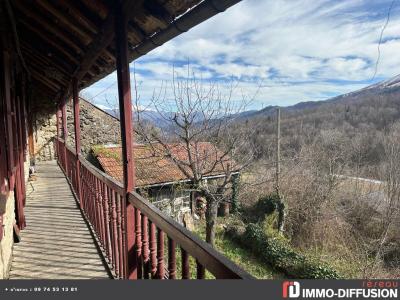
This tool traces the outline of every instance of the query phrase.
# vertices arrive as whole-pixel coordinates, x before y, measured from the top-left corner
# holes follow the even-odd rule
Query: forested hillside
[[[242,130],[249,127],[248,143],[240,151],[244,155],[251,149],[257,150],[252,164],[242,176],[242,185],[240,198],[243,211],[241,218],[254,238],[273,240],[284,239],[289,246],[332,267],[346,278],[396,277],[400,269],[400,237],[397,230],[400,220],[400,92],[397,78],[326,101],[301,103],[294,106],[281,108],[281,151],[279,185],[279,196],[276,195],[275,159],[276,155],[276,107],[269,107],[238,120],[232,130]],[[255,215],[266,215],[258,222],[262,226],[259,231],[250,228]],[[361,179],[349,180],[347,176],[380,179],[379,183]],[[267,261],[274,260],[273,252],[268,252]],[[263,232],[264,236],[254,236],[256,232]],[[292,261],[288,258],[287,264],[292,266]]]
[[[322,138],[335,138],[336,147],[341,147],[342,152],[346,152],[350,169],[345,171],[350,173],[375,178],[379,177],[377,169],[381,163],[383,150],[382,139],[383,134],[396,122],[400,121],[400,87],[397,80],[391,80],[368,88],[325,101],[300,103],[294,106],[281,108],[281,131],[282,155],[287,158],[294,157],[305,144],[312,144]],[[254,130],[251,136],[252,143],[258,147],[258,159],[267,159],[274,155],[275,119],[276,107],[268,107],[239,120],[240,124],[245,123]]]

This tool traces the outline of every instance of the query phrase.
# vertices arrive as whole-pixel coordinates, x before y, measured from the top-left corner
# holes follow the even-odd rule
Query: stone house
[[[190,179],[186,176],[158,144],[150,145],[135,144],[133,154],[136,170],[136,186],[139,193],[149,199],[161,210],[172,217],[180,223],[184,223],[184,219],[188,214],[199,219],[199,212],[196,207],[196,202],[201,201],[192,187]],[[123,170],[121,158],[121,146],[99,146],[93,147],[91,162],[98,168],[119,181],[123,180]],[[221,156],[222,152],[214,147],[211,143],[203,142],[198,144],[204,156],[202,160],[205,164],[210,166],[215,164],[217,158],[217,166],[212,168],[212,172],[202,178],[209,184],[226,176],[225,171],[228,163],[234,166],[236,166],[230,158],[225,159],[222,165],[218,160]],[[184,159],[187,155],[182,144],[168,144],[170,151],[174,157],[180,157]],[[234,167],[233,172],[229,171],[234,177],[239,174],[238,167]]]

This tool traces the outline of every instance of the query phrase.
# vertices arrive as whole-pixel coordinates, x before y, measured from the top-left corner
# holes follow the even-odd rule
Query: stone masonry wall
[[[84,157],[88,157],[91,148],[96,145],[119,144],[120,142],[120,125],[119,120],[85,100],[81,99],[80,103],[81,141],[81,146]],[[75,147],[74,124],[73,110],[71,100],[67,105],[67,121],[68,135],[67,142],[70,146]]]
[[[3,226],[4,234],[2,239],[0,243],[0,279],[7,279],[9,276],[9,272],[11,267],[13,246],[14,242],[13,230],[13,226],[15,222],[15,205],[14,192],[10,192],[7,196],[4,195],[0,195],[0,215],[3,215]],[[29,167],[30,163],[29,154],[27,154],[27,158],[24,164],[25,182],[27,182],[29,175]]]
[[[14,208],[15,204],[14,197],[14,193],[12,192],[8,194],[7,199],[0,200],[1,204],[0,204],[3,208],[0,207],[0,213],[4,213],[3,218],[3,222],[4,228],[3,226],[4,234],[2,240],[0,243],[0,279],[8,278],[9,272],[11,265],[12,258],[13,238],[13,225],[15,221],[15,217]]]
[[[51,160],[55,159],[54,146],[54,139],[57,134],[56,119],[56,104],[52,101],[37,94],[36,94],[32,100],[32,106],[29,111],[30,117],[33,121],[33,127],[34,151],[36,160]]]
[[[56,115],[54,114],[49,116],[43,116],[39,117],[36,121],[36,130],[34,130],[34,139],[36,159],[40,161],[47,160],[51,160],[55,159],[54,146],[55,148],[54,141],[55,137],[57,134],[56,119]]]

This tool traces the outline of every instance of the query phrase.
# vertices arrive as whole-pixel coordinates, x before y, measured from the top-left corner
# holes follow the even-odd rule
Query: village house
[[[191,224],[191,218],[198,219],[203,217],[205,206],[205,200],[198,196],[196,190],[192,187],[190,178],[185,175],[167,154],[161,145],[156,143],[150,146],[138,144],[134,145],[133,155],[135,163],[136,186],[138,193],[150,200],[160,209],[165,213],[171,216],[180,223],[186,225]],[[207,166],[209,166],[210,172],[205,171],[203,180],[211,185],[216,181],[226,176],[227,165],[230,164],[231,168],[228,173],[235,179],[239,174],[238,167],[228,156],[220,163],[223,153],[209,142],[202,142],[197,144],[197,147],[201,149],[202,156],[202,161]],[[121,147],[113,145],[97,146],[92,148],[92,158],[88,158],[95,166],[119,181],[123,180],[123,169],[121,157]],[[187,160],[188,153],[182,144],[168,144],[169,151],[173,157],[179,157]],[[225,203],[221,203],[221,212],[226,214],[229,208],[230,201],[226,201]],[[232,190],[236,189],[237,181],[232,179]]]

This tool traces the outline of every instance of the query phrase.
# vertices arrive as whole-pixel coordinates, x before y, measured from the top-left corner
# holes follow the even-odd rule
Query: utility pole
[[[279,197],[280,193],[279,179],[280,175],[280,109],[278,106],[277,110],[276,123],[276,156],[275,154],[276,162],[276,172],[275,176],[276,176],[275,180],[275,184],[276,192]]]
[[[278,212],[278,230],[279,232],[283,232],[284,228],[285,216],[285,207],[283,199],[283,197],[280,192],[280,109],[278,106],[277,110],[276,123],[276,186],[275,186],[278,199],[279,203],[277,208]]]

